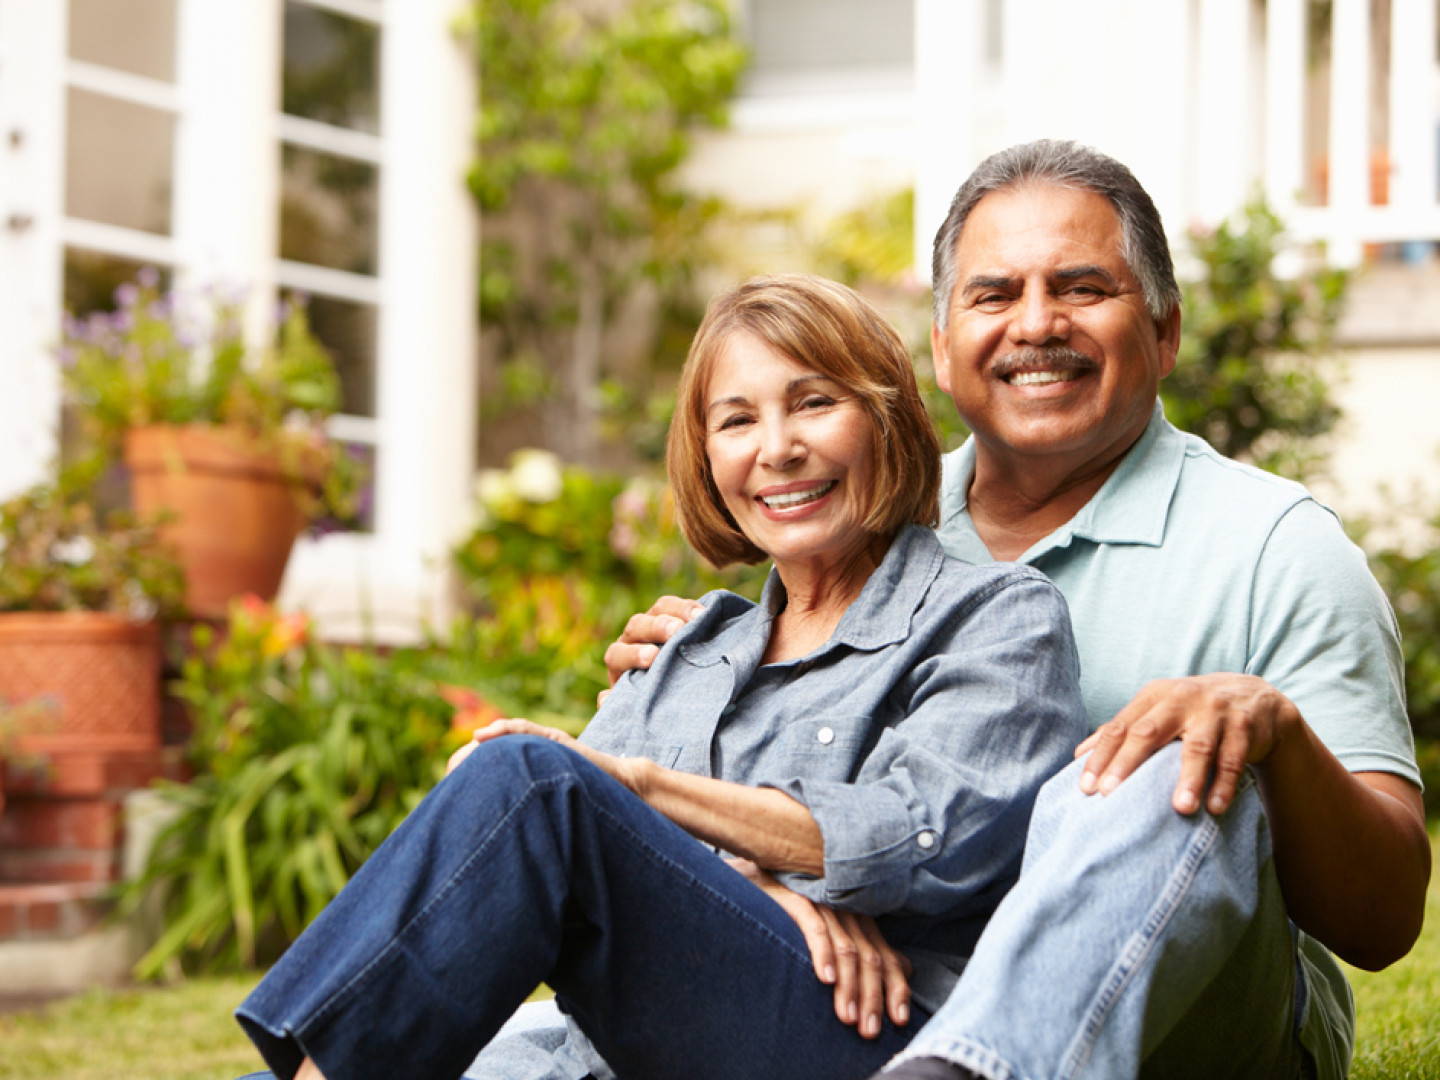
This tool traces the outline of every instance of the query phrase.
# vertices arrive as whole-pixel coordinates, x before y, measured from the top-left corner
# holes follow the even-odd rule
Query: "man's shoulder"
[[[1224,456],[1197,436],[1177,432],[1183,443],[1184,454],[1174,499],[1182,508],[1187,504],[1196,504],[1202,513],[1225,521],[1273,522],[1286,515],[1299,504],[1311,504],[1329,517],[1335,517],[1304,485],[1246,463]]]

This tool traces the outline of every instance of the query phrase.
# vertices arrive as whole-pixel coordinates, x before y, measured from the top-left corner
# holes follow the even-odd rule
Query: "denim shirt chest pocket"
[[[806,711],[777,717],[776,733],[765,749],[763,771],[768,774],[802,775],[817,781],[847,782],[853,780],[856,771],[873,744],[876,726],[872,716],[859,714],[842,714],[827,710],[822,712]]]

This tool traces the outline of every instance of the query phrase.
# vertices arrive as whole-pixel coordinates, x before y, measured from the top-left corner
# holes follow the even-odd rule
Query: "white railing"
[[[1440,203],[1437,199],[1437,129],[1440,125],[1440,74],[1436,74],[1437,0],[1388,0],[1388,66],[1384,72],[1371,71],[1386,42],[1372,42],[1372,10],[1385,0],[1330,0],[1327,95],[1318,95],[1325,69],[1306,53],[1311,0],[1105,0],[1083,5],[1058,0],[916,0],[917,258],[928,262],[928,244],[958,182],[986,153],[1040,136],[1075,138],[1113,154],[1131,166],[1150,190],[1177,239],[1193,224],[1212,225],[1237,211],[1259,186],[1298,236],[1325,242],[1332,262],[1354,264],[1371,244],[1402,241],[1440,242]],[[989,20],[1002,19],[999,64],[981,51]],[[1372,98],[1384,94],[1388,130],[1371,132]],[[1387,199],[1379,206],[1372,202],[1372,169],[1386,181]],[[1372,76],[1385,84],[1372,95]]]

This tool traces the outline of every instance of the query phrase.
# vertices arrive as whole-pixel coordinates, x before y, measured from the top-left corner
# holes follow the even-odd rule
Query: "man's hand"
[[[872,918],[815,904],[780,884],[773,876],[748,859],[728,859],[730,865],[770,895],[799,926],[811,950],[815,971],[822,982],[834,985],[834,1004],[838,1019],[855,1027],[864,1038],[875,1039],[880,1033],[882,1006],[896,1026],[906,1026],[910,1015],[908,978],[913,969],[908,959],[893,949],[884,939]]]
[[[1108,794],[1155,752],[1176,739],[1183,741],[1181,773],[1171,802],[1182,815],[1197,811],[1209,782],[1209,793],[1204,804],[1213,815],[1223,813],[1232,802],[1242,769],[1267,758],[1281,739],[1303,721],[1293,702],[1258,677],[1220,673],[1151,682],[1111,721],[1101,726],[1078,747],[1075,755],[1092,754],[1079,783],[1085,793]]]
[[[657,600],[645,614],[632,615],[619,639],[607,647],[604,658],[611,687],[628,670],[649,668],[660,648],[684,625],[704,609],[697,601],[670,596],[664,596]],[[601,691],[596,704],[602,703],[609,691]]]

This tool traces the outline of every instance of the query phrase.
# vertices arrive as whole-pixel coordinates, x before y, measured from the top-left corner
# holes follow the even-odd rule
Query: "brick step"
[[[35,850],[0,850],[0,884],[16,885],[86,883],[107,883],[118,879],[119,853],[113,849],[91,851],[62,848],[44,848]]]
[[[123,840],[123,802],[117,798],[58,799],[45,797],[17,796],[8,800],[0,820],[0,850],[59,848],[86,850],[112,850]]]
[[[62,884],[0,884],[0,942],[65,939],[77,937],[96,927],[111,910],[113,903],[106,898],[107,884],[86,882]]]

